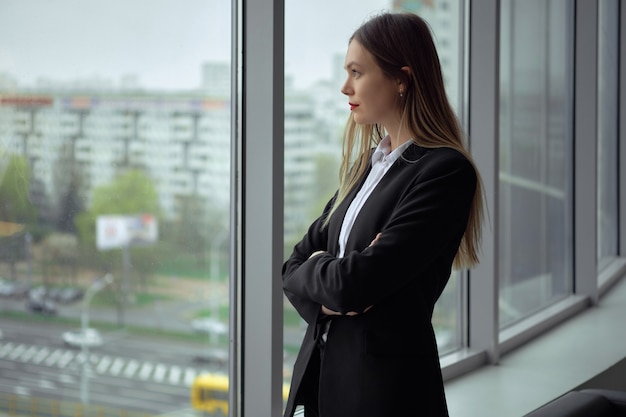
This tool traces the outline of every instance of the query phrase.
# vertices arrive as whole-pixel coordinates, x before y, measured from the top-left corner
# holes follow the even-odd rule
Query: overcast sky
[[[17,78],[20,86],[32,86],[37,78],[42,77],[63,81],[93,78],[109,79],[116,85],[123,76],[136,75],[144,88],[194,88],[200,85],[200,66],[205,61],[228,61],[230,57],[230,0],[0,0],[0,73],[8,73]],[[337,53],[345,53],[348,37],[369,15],[390,8],[391,0],[286,0],[285,58],[287,75],[293,76],[296,86],[306,86],[321,78],[329,78],[332,71],[331,57]]]

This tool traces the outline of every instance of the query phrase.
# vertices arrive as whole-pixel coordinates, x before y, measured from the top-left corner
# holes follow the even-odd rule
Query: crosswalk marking
[[[161,382],[165,379],[165,375],[167,371],[167,367],[165,365],[161,364],[157,364],[155,369],[153,378],[158,382]]]
[[[65,368],[69,362],[73,359],[75,355],[72,351],[65,351],[65,352],[61,357],[57,363],[58,367]]]
[[[38,364],[42,362],[44,358],[46,358],[50,352],[46,347],[43,347],[37,354],[33,359],[33,363]]]
[[[169,379],[168,381],[172,384],[177,384],[179,383],[182,372],[179,366],[171,366],[170,369]]]
[[[4,345],[0,351],[0,358],[2,358],[6,356],[14,347],[13,343],[10,342],[5,345]]]
[[[138,378],[144,380],[152,380],[159,383],[168,383],[172,385],[177,385],[181,384],[190,387],[197,375],[207,371],[189,367],[185,368],[179,366],[160,363],[142,362],[136,359],[126,359],[93,353],[89,353],[89,361],[93,366],[92,371],[101,374],[108,374],[114,376],[123,376],[127,378]],[[71,349],[52,348],[41,346],[9,343],[0,344],[0,358],[45,365],[50,367],[54,366],[60,368],[74,367],[76,365],[82,365],[84,361],[82,352]],[[52,388],[48,386],[43,388]]]
[[[104,373],[107,369],[110,364],[111,364],[112,360],[110,357],[105,355],[101,359],[96,368],[96,372],[100,373]]]
[[[147,380],[149,378],[151,371],[152,373],[153,365],[149,362],[145,362],[141,368],[140,372],[139,373],[139,378],[143,380]]]
[[[47,359],[46,357],[45,363],[47,366],[51,366],[62,356],[63,352],[61,349],[56,349]]]
[[[124,376],[128,377],[132,377],[136,372],[140,365],[139,361],[133,359],[128,362],[124,371]]]
[[[31,346],[29,348],[24,351],[22,355],[19,356],[19,360],[26,362],[30,361],[37,352],[38,350],[39,349],[35,346]]]
[[[191,387],[191,386],[196,375],[196,373],[195,369],[191,368],[187,368],[185,372],[184,382],[186,386]]]
[[[9,354],[7,359],[14,360],[23,353],[23,352],[26,348],[24,344],[18,344]]]
[[[120,358],[116,358],[110,368],[109,371],[111,374],[117,376],[121,371],[125,363],[125,361],[124,360]]]

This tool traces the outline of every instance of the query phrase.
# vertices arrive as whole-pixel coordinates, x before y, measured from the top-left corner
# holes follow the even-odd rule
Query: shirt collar
[[[373,164],[379,161],[384,161],[389,163],[393,163],[408,147],[413,142],[412,139],[409,139],[400,145],[395,149],[391,152],[391,141],[389,136],[387,135],[384,139],[380,141],[377,147],[372,156],[372,164]]]

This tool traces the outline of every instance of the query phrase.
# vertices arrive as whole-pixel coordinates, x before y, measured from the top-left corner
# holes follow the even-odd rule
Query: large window
[[[501,4],[500,85],[500,192],[499,211],[501,216],[499,234],[501,244],[499,264],[500,296],[500,325],[504,326],[525,317],[570,292],[572,287],[572,220],[571,167],[572,151],[571,142],[572,38],[571,33],[572,11],[570,2],[562,0],[506,0]]]
[[[5,405],[18,414],[39,410],[74,410],[72,415],[162,415],[192,408],[192,385],[198,383],[197,393],[226,389],[216,381],[202,376],[228,373],[228,237],[230,186],[230,3],[195,0],[160,0],[153,2],[12,0],[3,3],[0,18],[0,316],[0,414]],[[206,406],[208,402],[196,401],[194,406]],[[226,398],[226,392],[213,397]]]

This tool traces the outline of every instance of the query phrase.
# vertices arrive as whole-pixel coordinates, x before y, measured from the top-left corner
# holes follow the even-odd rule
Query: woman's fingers
[[[378,240],[382,234],[383,233],[378,233],[374,239],[372,241],[369,246],[371,246],[375,244]]]
[[[321,309],[322,313],[326,315],[342,315],[341,313],[330,309],[323,305],[322,304]],[[351,316],[355,316],[362,313],[360,313],[352,311],[348,312],[344,315]],[[364,313],[371,309],[373,305],[368,306],[363,312]]]

